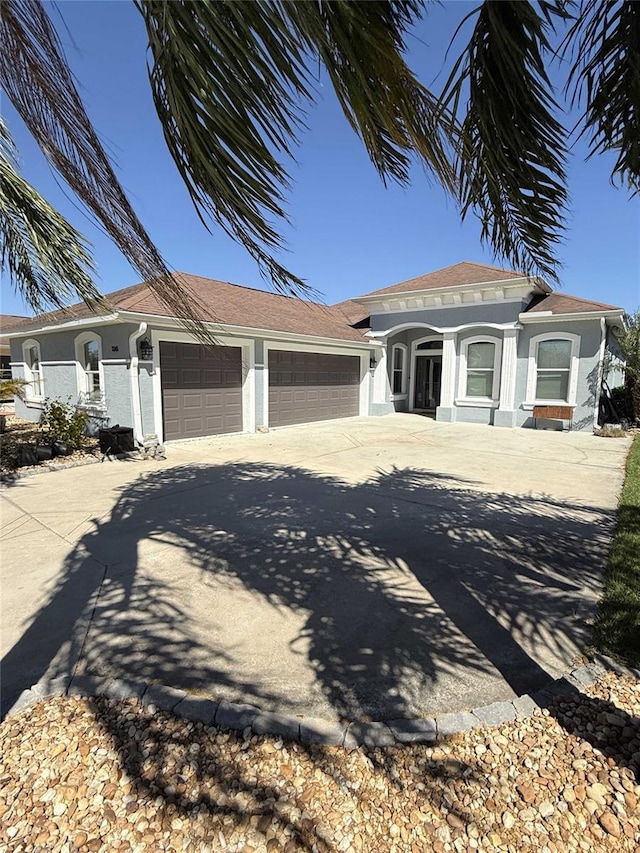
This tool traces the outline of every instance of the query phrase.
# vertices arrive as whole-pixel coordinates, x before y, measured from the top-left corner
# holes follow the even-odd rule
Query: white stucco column
[[[445,408],[452,408],[454,404],[456,364],[456,332],[446,330],[443,334],[443,348],[440,403],[440,407]]]
[[[513,411],[515,407],[516,375],[517,363],[517,342],[518,328],[509,328],[504,330],[503,335],[502,362],[501,373],[500,390],[499,411]]]
[[[384,347],[375,351],[377,362],[373,377],[372,403],[376,404],[382,404],[388,402],[389,388],[389,381],[387,367],[387,352],[386,339],[383,339]]]

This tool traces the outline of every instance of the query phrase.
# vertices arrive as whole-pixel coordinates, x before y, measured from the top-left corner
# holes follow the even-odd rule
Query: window
[[[554,340],[541,341],[538,345],[537,356],[536,388],[535,399],[556,400],[566,401],[568,397],[569,383],[571,364],[571,341],[558,339]]]
[[[399,395],[406,393],[405,378],[406,368],[405,370],[406,360],[406,346],[402,344],[397,344],[393,346],[392,355],[392,394]]]
[[[481,397],[492,398],[493,394],[495,351],[495,344],[487,341],[468,344],[467,354],[466,397]]]
[[[501,349],[502,341],[496,337],[484,335],[467,338],[461,342],[461,352],[459,378],[458,384],[460,397],[456,402],[465,405],[471,405],[490,406],[496,404],[499,396]]]
[[[102,401],[101,352],[101,340],[99,336],[91,332],[81,334],[76,340],[76,359],[78,363],[78,386],[80,402],[85,403],[98,403]]]
[[[43,397],[43,384],[40,347],[39,343],[34,340],[28,340],[23,345],[23,355],[25,366],[25,379],[29,384],[25,390],[25,395],[27,400],[41,400]]]
[[[546,333],[533,337],[530,342],[527,390],[527,404],[532,406],[534,402],[557,402],[575,406],[577,386],[578,358],[580,338],[577,334],[563,333]]]

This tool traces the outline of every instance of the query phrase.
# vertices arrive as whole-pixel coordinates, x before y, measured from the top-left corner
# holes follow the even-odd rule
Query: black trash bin
[[[119,455],[136,450],[133,435],[133,428],[116,425],[112,427],[99,429],[98,434],[100,452],[104,455]]]

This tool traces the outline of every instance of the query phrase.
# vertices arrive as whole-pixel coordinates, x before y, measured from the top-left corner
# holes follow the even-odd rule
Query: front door
[[[442,361],[442,355],[418,355],[416,359],[414,398],[414,409],[421,410],[435,410],[440,404]]]

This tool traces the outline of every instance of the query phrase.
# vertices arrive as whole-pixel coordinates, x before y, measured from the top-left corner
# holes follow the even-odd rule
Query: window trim
[[[392,345],[391,364],[391,400],[405,399],[407,395],[407,368],[408,348],[406,344],[402,343],[396,343]],[[395,355],[396,351],[402,352],[401,373],[401,392],[394,392],[394,381],[396,369],[395,366]]]
[[[580,335],[563,331],[550,331],[533,336],[530,340],[529,347],[526,396],[523,408],[531,408],[535,405],[567,405],[572,406],[576,405],[579,362],[579,355],[581,339]],[[571,350],[567,399],[545,399],[536,397],[537,377],[538,372],[537,361],[538,345],[544,341],[560,340],[571,342]]]
[[[495,407],[499,406],[501,370],[502,348],[503,339],[496,336],[482,334],[469,337],[460,341],[460,359],[458,389],[460,394],[455,401],[456,405],[486,407]],[[494,345],[493,379],[491,396],[475,396],[467,394],[468,358],[468,347],[476,343],[489,343]]]
[[[22,343],[22,349],[24,368],[24,378],[29,383],[25,388],[25,403],[41,403],[44,399],[44,380],[41,347],[40,342],[36,339],[29,338]],[[29,358],[29,350],[34,347],[38,350],[38,356],[39,370],[35,372],[39,375],[39,385],[40,393],[34,393],[33,379],[34,371],[32,371]]]
[[[78,396],[78,404],[84,408],[95,409],[105,409],[104,396],[104,381],[103,358],[102,337],[94,331],[86,331],[78,335],[74,341],[75,350]],[[100,387],[100,399],[88,400],[89,388],[86,370],[84,366],[84,345],[94,340],[98,343],[98,372]]]

